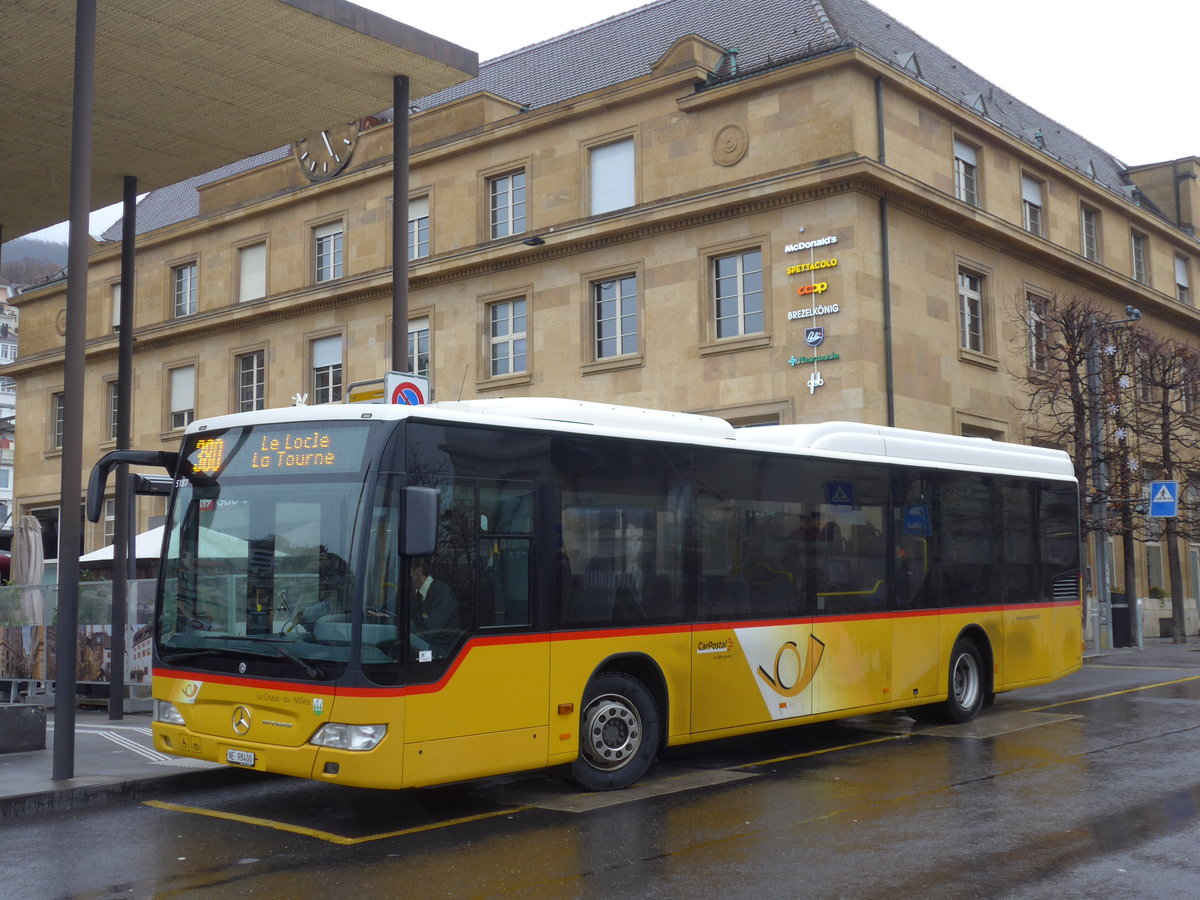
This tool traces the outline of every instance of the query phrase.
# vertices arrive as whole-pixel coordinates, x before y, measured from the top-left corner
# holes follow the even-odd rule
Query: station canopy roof
[[[478,54],[343,0],[99,0],[97,7],[95,59],[91,211],[121,201],[124,175],[137,176],[139,192],[150,191],[392,106],[393,75],[408,75],[413,100],[477,75]],[[4,63],[0,70],[0,226],[6,241],[68,219],[75,33],[74,2],[28,2],[6,3],[0,24]]]

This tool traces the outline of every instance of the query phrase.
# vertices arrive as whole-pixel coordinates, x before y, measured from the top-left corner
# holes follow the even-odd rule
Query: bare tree
[[[1126,364],[1133,402],[1127,404],[1130,430],[1139,436],[1137,455],[1126,457],[1125,468],[1141,468],[1142,484],[1153,478],[1186,484],[1195,480],[1198,472],[1197,452],[1200,448],[1200,409],[1197,405],[1197,378],[1200,373],[1200,359],[1195,348],[1139,327],[1129,331]],[[1178,516],[1146,521],[1148,536],[1159,538],[1167,553],[1167,583],[1172,601],[1173,640],[1177,643],[1186,643],[1183,571],[1179,542],[1181,538],[1195,540],[1200,533],[1194,509],[1184,502]]]

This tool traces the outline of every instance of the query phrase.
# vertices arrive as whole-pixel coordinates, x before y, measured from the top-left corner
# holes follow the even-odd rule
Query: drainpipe
[[[880,221],[880,242],[885,379],[886,411],[886,424],[890,427],[896,426],[892,320],[890,277],[890,261],[888,215],[889,208],[886,193],[879,199]],[[876,114],[878,145],[878,162],[886,166],[885,134],[883,101],[883,80],[881,75],[876,75],[875,82]]]

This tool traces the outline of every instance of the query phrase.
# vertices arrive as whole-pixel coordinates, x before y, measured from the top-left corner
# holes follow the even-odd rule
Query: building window
[[[104,502],[103,541],[103,546],[110,546],[115,542],[116,520],[116,501],[112,498],[108,498]]]
[[[183,366],[169,370],[170,392],[170,426],[172,430],[184,428],[195,419],[195,366]]]
[[[1099,213],[1096,209],[1086,206],[1081,206],[1081,247],[1083,255],[1088,259],[1094,261],[1099,261]]]
[[[112,284],[110,289],[111,305],[111,313],[112,331],[116,332],[120,329],[121,295],[121,284]]]
[[[1022,195],[1023,227],[1032,234],[1044,236],[1043,227],[1043,182],[1027,175],[1022,175]]]
[[[591,285],[595,326],[595,359],[600,360],[638,352],[638,313],[637,276],[632,274],[619,278],[595,282]]]
[[[61,449],[64,443],[65,415],[64,392],[56,392],[51,395],[51,420],[52,424],[51,447],[55,449]]]
[[[236,361],[238,384],[238,412],[244,412],[265,409],[265,350],[257,350],[237,356]]]
[[[958,275],[958,284],[960,315],[960,338],[962,349],[980,353],[985,353],[984,328],[983,276],[960,269]]]
[[[1045,372],[1049,366],[1049,357],[1050,329],[1048,319],[1050,300],[1029,292],[1027,296],[1027,312],[1030,370]]]
[[[1191,305],[1188,259],[1182,256],[1176,254],[1175,259],[1175,272],[1176,292],[1177,300],[1185,304]]]
[[[429,206],[429,196],[414,198],[409,201],[408,216],[408,252],[410,261],[429,256],[430,251],[429,240],[430,229]]]
[[[18,355],[18,348],[16,343],[8,341],[0,342],[0,362],[7,363],[16,360]]]
[[[323,224],[313,230],[314,238],[315,281],[319,283],[343,277],[344,267],[344,233],[342,221]]]
[[[633,138],[629,138],[589,149],[589,164],[591,187],[590,213],[595,215],[632,206],[635,202],[635,159]]]
[[[15,379],[8,376],[0,376],[0,394],[13,395],[15,398]]]
[[[1147,261],[1147,240],[1146,236],[1137,232],[1131,232],[1132,277],[1136,281],[1143,284],[1149,284]]]
[[[194,315],[198,308],[198,268],[195,262],[173,267],[172,272],[174,307],[174,314],[176,318]]]
[[[342,398],[342,338],[339,334],[314,340],[311,344],[312,366],[312,390],[314,403],[339,402]]]
[[[978,205],[977,175],[978,167],[976,148],[956,138],[954,144],[954,161],[955,195],[960,200],[974,206]]]
[[[238,302],[244,302],[260,299],[266,296],[266,278],[267,244],[263,242],[240,247],[238,251],[239,281]]]
[[[119,430],[118,417],[119,401],[119,382],[114,380],[107,382],[108,406],[109,413],[108,430],[108,440],[117,440]]]
[[[408,325],[407,344],[407,372],[424,377],[429,377],[429,363],[430,335],[428,318],[409,319]]]
[[[520,233],[525,230],[526,201],[526,177],[524,171],[517,171],[488,179],[490,218],[489,235],[494,239]]]
[[[525,372],[527,368],[526,309],[526,299],[520,298],[494,303],[489,306],[489,355],[491,376],[496,377]]]
[[[764,332],[764,316],[762,262],[762,250],[753,250],[731,255],[714,258],[713,265],[716,335],[719,339]]]
[[[1192,416],[1200,412],[1200,382],[1190,379],[1184,379],[1182,385],[1182,402],[1183,410],[1186,415]]]

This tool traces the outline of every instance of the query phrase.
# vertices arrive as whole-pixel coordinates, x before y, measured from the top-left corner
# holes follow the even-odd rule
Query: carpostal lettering
[[[786,245],[784,249],[785,253],[797,252],[837,243],[838,238],[834,235],[830,235],[825,237],[809,241]]]
[[[836,313],[840,311],[839,305],[835,303],[834,304],[822,305],[805,309],[792,310],[788,312],[788,320],[796,320],[808,318],[826,314]]]
[[[835,258],[818,260],[810,263],[805,263],[789,266],[786,271],[786,274],[791,275],[815,271],[827,268],[837,267],[838,263],[838,258]]]
[[[723,640],[707,641],[700,641],[697,645],[697,654],[703,654],[730,652],[733,643],[731,637]]]
[[[260,448],[254,451],[251,462],[251,469],[293,469],[332,465],[336,463],[336,454],[330,450],[331,442],[329,435],[314,431],[310,433],[298,434],[286,433],[281,439],[262,435]]]

